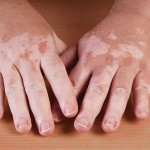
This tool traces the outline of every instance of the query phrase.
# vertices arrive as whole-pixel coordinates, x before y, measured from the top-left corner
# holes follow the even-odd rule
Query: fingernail
[[[63,119],[55,118],[54,117],[54,122],[57,123],[59,123],[63,121]]]
[[[44,122],[42,122],[40,128],[40,133],[44,133],[50,130],[51,130],[52,127],[51,124],[46,121]]]
[[[53,118],[55,122],[55,123],[59,123],[59,122],[63,121],[64,117],[62,113],[58,114],[53,113],[55,114],[53,114]]]
[[[65,116],[69,116],[75,113],[76,110],[75,110],[74,106],[70,104],[66,104],[65,107],[64,112]]]
[[[88,123],[86,119],[81,119],[77,121],[76,124],[82,127],[87,129],[88,127]]]
[[[54,118],[55,123],[56,122],[57,122],[61,121],[57,118]]]
[[[106,120],[108,121],[105,122],[105,126],[109,127],[110,128],[114,128],[115,124],[115,123],[114,119],[110,118]]]
[[[141,115],[139,116],[146,117],[149,115],[145,112],[140,112],[139,114]]]
[[[22,118],[21,120],[20,118],[18,125],[19,125],[19,129],[20,129],[28,125],[28,124],[27,120]]]

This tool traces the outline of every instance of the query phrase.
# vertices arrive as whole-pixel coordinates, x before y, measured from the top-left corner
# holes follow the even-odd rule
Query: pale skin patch
[[[144,29],[139,27],[136,29],[136,31],[137,33],[142,35],[143,34],[145,33]]]
[[[121,57],[121,56],[125,58],[130,57],[130,56],[135,59],[142,59],[143,57],[143,53],[139,47],[139,46],[132,44],[124,44],[126,43],[117,44],[115,49],[113,48],[111,44],[109,44],[109,41],[105,42],[99,37],[95,35],[93,35],[90,37],[84,36],[81,41],[81,43],[79,49],[84,49],[84,57],[89,55],[89,52],[92,57],[95,57],[99,55],[109,54],[113,56],[115,58]],[[138,43],[144,47],[146,46],[146,43],[141,41],[142,42]]]
[[[111,51],[113,52],[109,53],[115,58],[122,56],[125,57],[129,57],[130,54],[133,58],[138,59],[142,59],[143,58],[143,54],[139,47],[134,45],[128,44],[118,44],[118,48]]]
[[[110,46],[109,44],[104,42],[97,36],[94,35],[89,38],[84,37],[82,40],[82,45],[80,45],[81,47],[79,48],[84,49],[84,52],[88,52],[86,53],[92,52],[92,56],[95,57],[98,55],[106,54],[107,53]],[[82,46],[83,45],[85,46]]]
[[[15,62],[15,59],[18,59],[20,56],[21,55],[23,56],[25,53],[32,52],[34,57],[38,59],[39,59],[41,54],[45,54],[48,49],[50,49],[50,46],[53,41],[52,37],[50,35],[44,36],[35,36],[28,34],[30,33],[25,32],[24,34],[17,36],[13,37],[13,38],[6,42],[4,42],[1,38],[0,45],[0,50],[1,54],[2,52],[11,60]],[[28,50],[30,51],[25,51]],[[18,52],[19,50],[19,54]],[[32,57],[31,59],[33,59]]]
[[[3,62],[8,62],[16,64],[18,67],[22,64],[19,63],[22,62],[21,59],[31,66],[32,71],[36,71],[35,65],[40,61],[41,57],[41,55],[44,55],[48,50],[49,48],[49,51],[51,47],[49,47],[55,44],[51,43],[54,41],[50,35],[40,36],[32,35],[26,32],[24,34],[16,36],[6,42],[1,39],[0,40],[0,51],[1,55],[0,58],[2,57]]]
[[[146,48],[147,47],[147,43],[143,41],[139,41],[138,44],[143,47]]]
[[[117,38],[116,34],[115,36],[115,31],[113,31],[115,30],[111,31],[111,33],[106,37],[111,40],[116,40]]]
[[[128,52],[133,58],[137,59],[141,59],[143,56],[143,54],[139,47],[134,45],[126,44],[118,44],[119,47],[122,52],[123,50],[124,54],[123,55],[127,54]]]
[[[80,53],[84,53],[85,60],[87,60],[86,57],[87,55],[88,57],[90,52],[90,56],[95,57],[97,56],[110,54],[113,58],[117,58],[122,57],[126,58],[131,57],[135,59],[142,59],[143,57],[143,55],[142,48],[146,48],[147,47],[147,43],[144,41],[140,41],[135,43],[121,42],[116,35],[116,33],[114,29],[111,30],[106,32],[107,33],[101,32],[103,33],[97,33],[93,32],[85,34],[79,43],[79,49],[83,50],[84,48],[84,51]],[[137,32],[142,34],[144,33],[144,29],[140,28],[136,28]]]

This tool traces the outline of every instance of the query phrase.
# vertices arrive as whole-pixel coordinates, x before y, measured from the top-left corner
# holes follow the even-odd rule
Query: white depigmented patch
[[[120,44],[118,45],[121,50],[126,53],[130,53],[131,54],[133,58],[140,59],[143,57],[143,53],[142,52],[139,48],[139,47],[133,45],[125,44]]]
[[[140,46],[145,47],[147,47],[147,43],[143,41],[140,41],[138,42]]]
[[[118,56],[128,57],[129,53],[133,58],[137,59],[141,59],[143,56],[143,54],[139,47],[135,46],[136,45],[124,44],[118,44],[118,46],[119,48],[115,50],[111,50],[113,51],[110,53],[113,57],[120,57]]]
[[[82,42],[81,43],[83,44],[80,44],[81,48],[85,50],[84,51],[88,54],[90,52],[92,52],[92,56],[95,57],[98,55],[106,54],[107,53],[110,46],[110,45],[104,42],[100,39],[100,37],[94,35],[92,36],[91,37],[87,39],[88,38],[82,38]]]
[[[116,61],[114,61],[113,60],[112,65],[108,65],[105,67],[105,71],[109,72],[113,72],[111,71],[116,69],[117,67],[118,69],[118,65]]]
[[[107,38],[112,40],[116,40],[117,38],[116,34],[115,36],[115,31],[113,30],[108,36]]]
[[[144,34],[145,30],[144,32],[144,29],[140,28],[137,28],[136,31],[138,34]]]
[[[123,55],[123,52],[118,50],[119,49],[112,49],[111,53],[110,51],[110,55],[111,55],[115,58],[119,57]]]
[[[18,59],[20,56],[20,55],[25,53],[26,52],[25,50],[33,52],[37,51],[39,48],[39,43],[42,42],[47,41],[51,42],[52,40],[52,38],[49,34],[47,37],[39,36],[32,36],[28,33],[27,32],[23,34],[22,35],[16,36],[11,39],[7,42],[4,42],[1,38],[0,41],[0,50],[5,52],[8,57],[10,58],[14,57],[14,54]],[[47,44],[47,49],[50,48],[50,46],[49,48]],[[29,56],[31,57],[34,55]]]

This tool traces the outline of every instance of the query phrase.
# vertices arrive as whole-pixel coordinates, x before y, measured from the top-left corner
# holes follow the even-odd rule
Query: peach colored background
[[[5,109],[5,114],[3,118],[0,122],[0,150],[71,150],[84,150],[82,149],[91,150],[128,150],[146,150],[150,149],[150,119],[143,121],[138,121],[134,116],[133,111],[133,107],[130,102],[125,113],[120,127],[117,132],[109,134],[105,134],[101,129],[101,123],[103,115],[103,111],[96,120],[94,125],[90,132],[83,134],[77,133],[73,127],[73,120],[66,120],[64,123],[56,125],[55,133],[48,137],[43,137],[39,135],[34,121],[33,116],[32,115],[33,125],[32,129],[29,134],[22,135],[16,132],[13,123],[11,114],[8,106],[6,102]],[[114,0],[31,0],[32,5],[38,10],[54,29],[60,38],[62,38],[67,44],[71,44],[76,43],[77,39],[103,19],[103,18],[107,13],[111,6]]]

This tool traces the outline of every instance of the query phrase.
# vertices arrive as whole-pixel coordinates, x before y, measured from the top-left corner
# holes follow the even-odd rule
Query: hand
[[[150,33],[149,29],[150,29],[148,17],[143,14],[137,13],[129,9],[121,7],[120,8],[116,2],[116,4],[105,19],[93,29],[86,34],[79,40],[78,45],[78,50],[77,50],[79,59],[76,65],[70,73],[69,77],[73,84],[76,96],[78,96],[88,81],[89,84],[84,97],[79,114],[76,118],[74,125],[77,131],[82,132],[87,132],[92,126],[97,116],[100,112],[107,95],[110,89],[109,100],[105,114],[102,123],[102,127],[105,132],[115,131],[119,126],[121,119],[126,107],[131,92],[133,89],[133,94],[135,105],[135,114],[137,118],[142,119],[146,119],[149,114],[150,77]],[[61,113],[55,113],[58,106],[56,103],[53,107],[53,113],[57,119],[61,121],[62,119]],[[67,55],[67,50],[63,55],[62,59],[66,60],[70,58],[71,50]],[[74,55],[76,53],[73,51]]]
[[[61,110],[66,117],[72,117],[76,115],[78,109],[76,99],[74,93],[73,88],[69,79],[63,63],[59,56],[67,46],[59,39],[51,28],[41,16],[30,5],[26,0],[5,0],[0,2],[0,15],[0,21],[1,19],[0,26],[0,116],[2,117],[4,111],[3,107],[4,93],[4,88],[13,117],[15,126],[17,131],[21,133],[28,132],[31,128],[31,121],[29,113],[28,106],[27,98],[28,98],[30,106],[36,121],[40,134],[46,136],[53,132],[54,128],[54,124],[53,117],[51,111],[50,102],[45,85],[45,83],[41,71],[43,71],[51,86],[56,97],[57,97]]]

